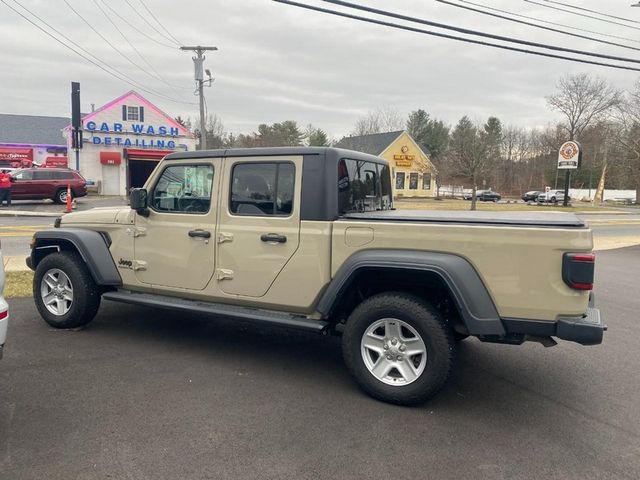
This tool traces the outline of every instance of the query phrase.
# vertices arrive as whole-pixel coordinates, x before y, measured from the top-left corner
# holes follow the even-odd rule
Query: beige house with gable
[[[394,197],[433,197],[437,196],[436,179],[437,171],[426,153],[406,131],[395,131],[368,135],[345,137],[338,142],[335,147],[349,149],[378,156],[388,161],[391,168],[394,191]]]

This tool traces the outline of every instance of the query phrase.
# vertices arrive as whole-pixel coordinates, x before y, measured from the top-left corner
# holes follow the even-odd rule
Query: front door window
[[[209,165],[177,165],[166,167],[152,191],[150,207],[158,212],[204,214],[210,210],[213,175],[213,167]]]

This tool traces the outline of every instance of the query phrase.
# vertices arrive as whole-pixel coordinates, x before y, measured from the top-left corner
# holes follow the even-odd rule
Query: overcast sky
[[[454,124],[464,113],[479,121],[493,114],[508,124],[538,127],[558,118],[546,108],[544,97],[553,91],[557,79],[566,72],[588,72],[605,78],[621,88],[630,88],[640,73],[617,70],[531,56],[396,30],[300,9],[264,0],[145,0],[147,6],[180,43],[216,45],[221,50],[209,53],[205,64],[215,76],[214,86],[205,90],[209,111],[221,117],[227,130],[237,133],[254,131],[258,124],[293,119],[303,126],[311,122],[336,139],[350,132],[358,118],[377,107],[392,107],[404,115],[413,109],[424,108],[434,116]],[[139,0],[105,0],[122,18],[118,18],[99,0],[67,0],[90,24],[148,74],[132,65],[89,28],[62,0],[18,0],[76,43],[147,88],[180,101],[174,102],[119,81],[60,45],[0,3],[0,113],[69,116],[70,81],[81,81],[83,111],[89,111],[91,102],[97,107],[133,88],[172,116],[197,117],[194,92],[191,54],[153,42],[172,43],[150,28],[132,7],[153,22]],[[352,0],[362,4],[465,27],[578,49],[639,58],[638,52],[548,32],[470,12],[430,0]],[[640,48],[640,29],[626,28],[545,8],[520,0],[472,0],[478,3],[634,40],[623,42]],[[583,7],[640,20],[640,8],[630,8],[631,0],[563,0]],[[148,63],[128,45],[97,5],[107,12]],[[304,3],[334,8],[331,4],[317,0],[298,0]],[[157,79],[148,64],[169,84]],[[1,0],[17,7],[14,0]]]

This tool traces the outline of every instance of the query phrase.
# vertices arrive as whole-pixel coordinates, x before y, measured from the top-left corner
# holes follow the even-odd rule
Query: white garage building
[[[130,188],[142,186],[160,159],[166,155],[175,151],[195,150],[196,141],[194,135],[168,115],[136,92],[130,91],[83,117],[83,147],[79,153],[79,170],[87,180],[95,182],[101,195],[126,195]],[[69,168],[76,168],[75,152],[71,145],[71,125],[64,130],[68,146]]]

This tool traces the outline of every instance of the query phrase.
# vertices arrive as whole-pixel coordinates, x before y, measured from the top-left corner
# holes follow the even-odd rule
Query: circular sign
[[[405,145],[401,147],[401,150],[403,154],[406,154],[407,153],[409,149],[408,150],[408,146]]]
[[[578,147],[575,143],[571,142],[565,142],[567,143],[563,144],[560,150],[560,154],[564,159],[569,160],[576,156],[577,155],[579,151]]]

